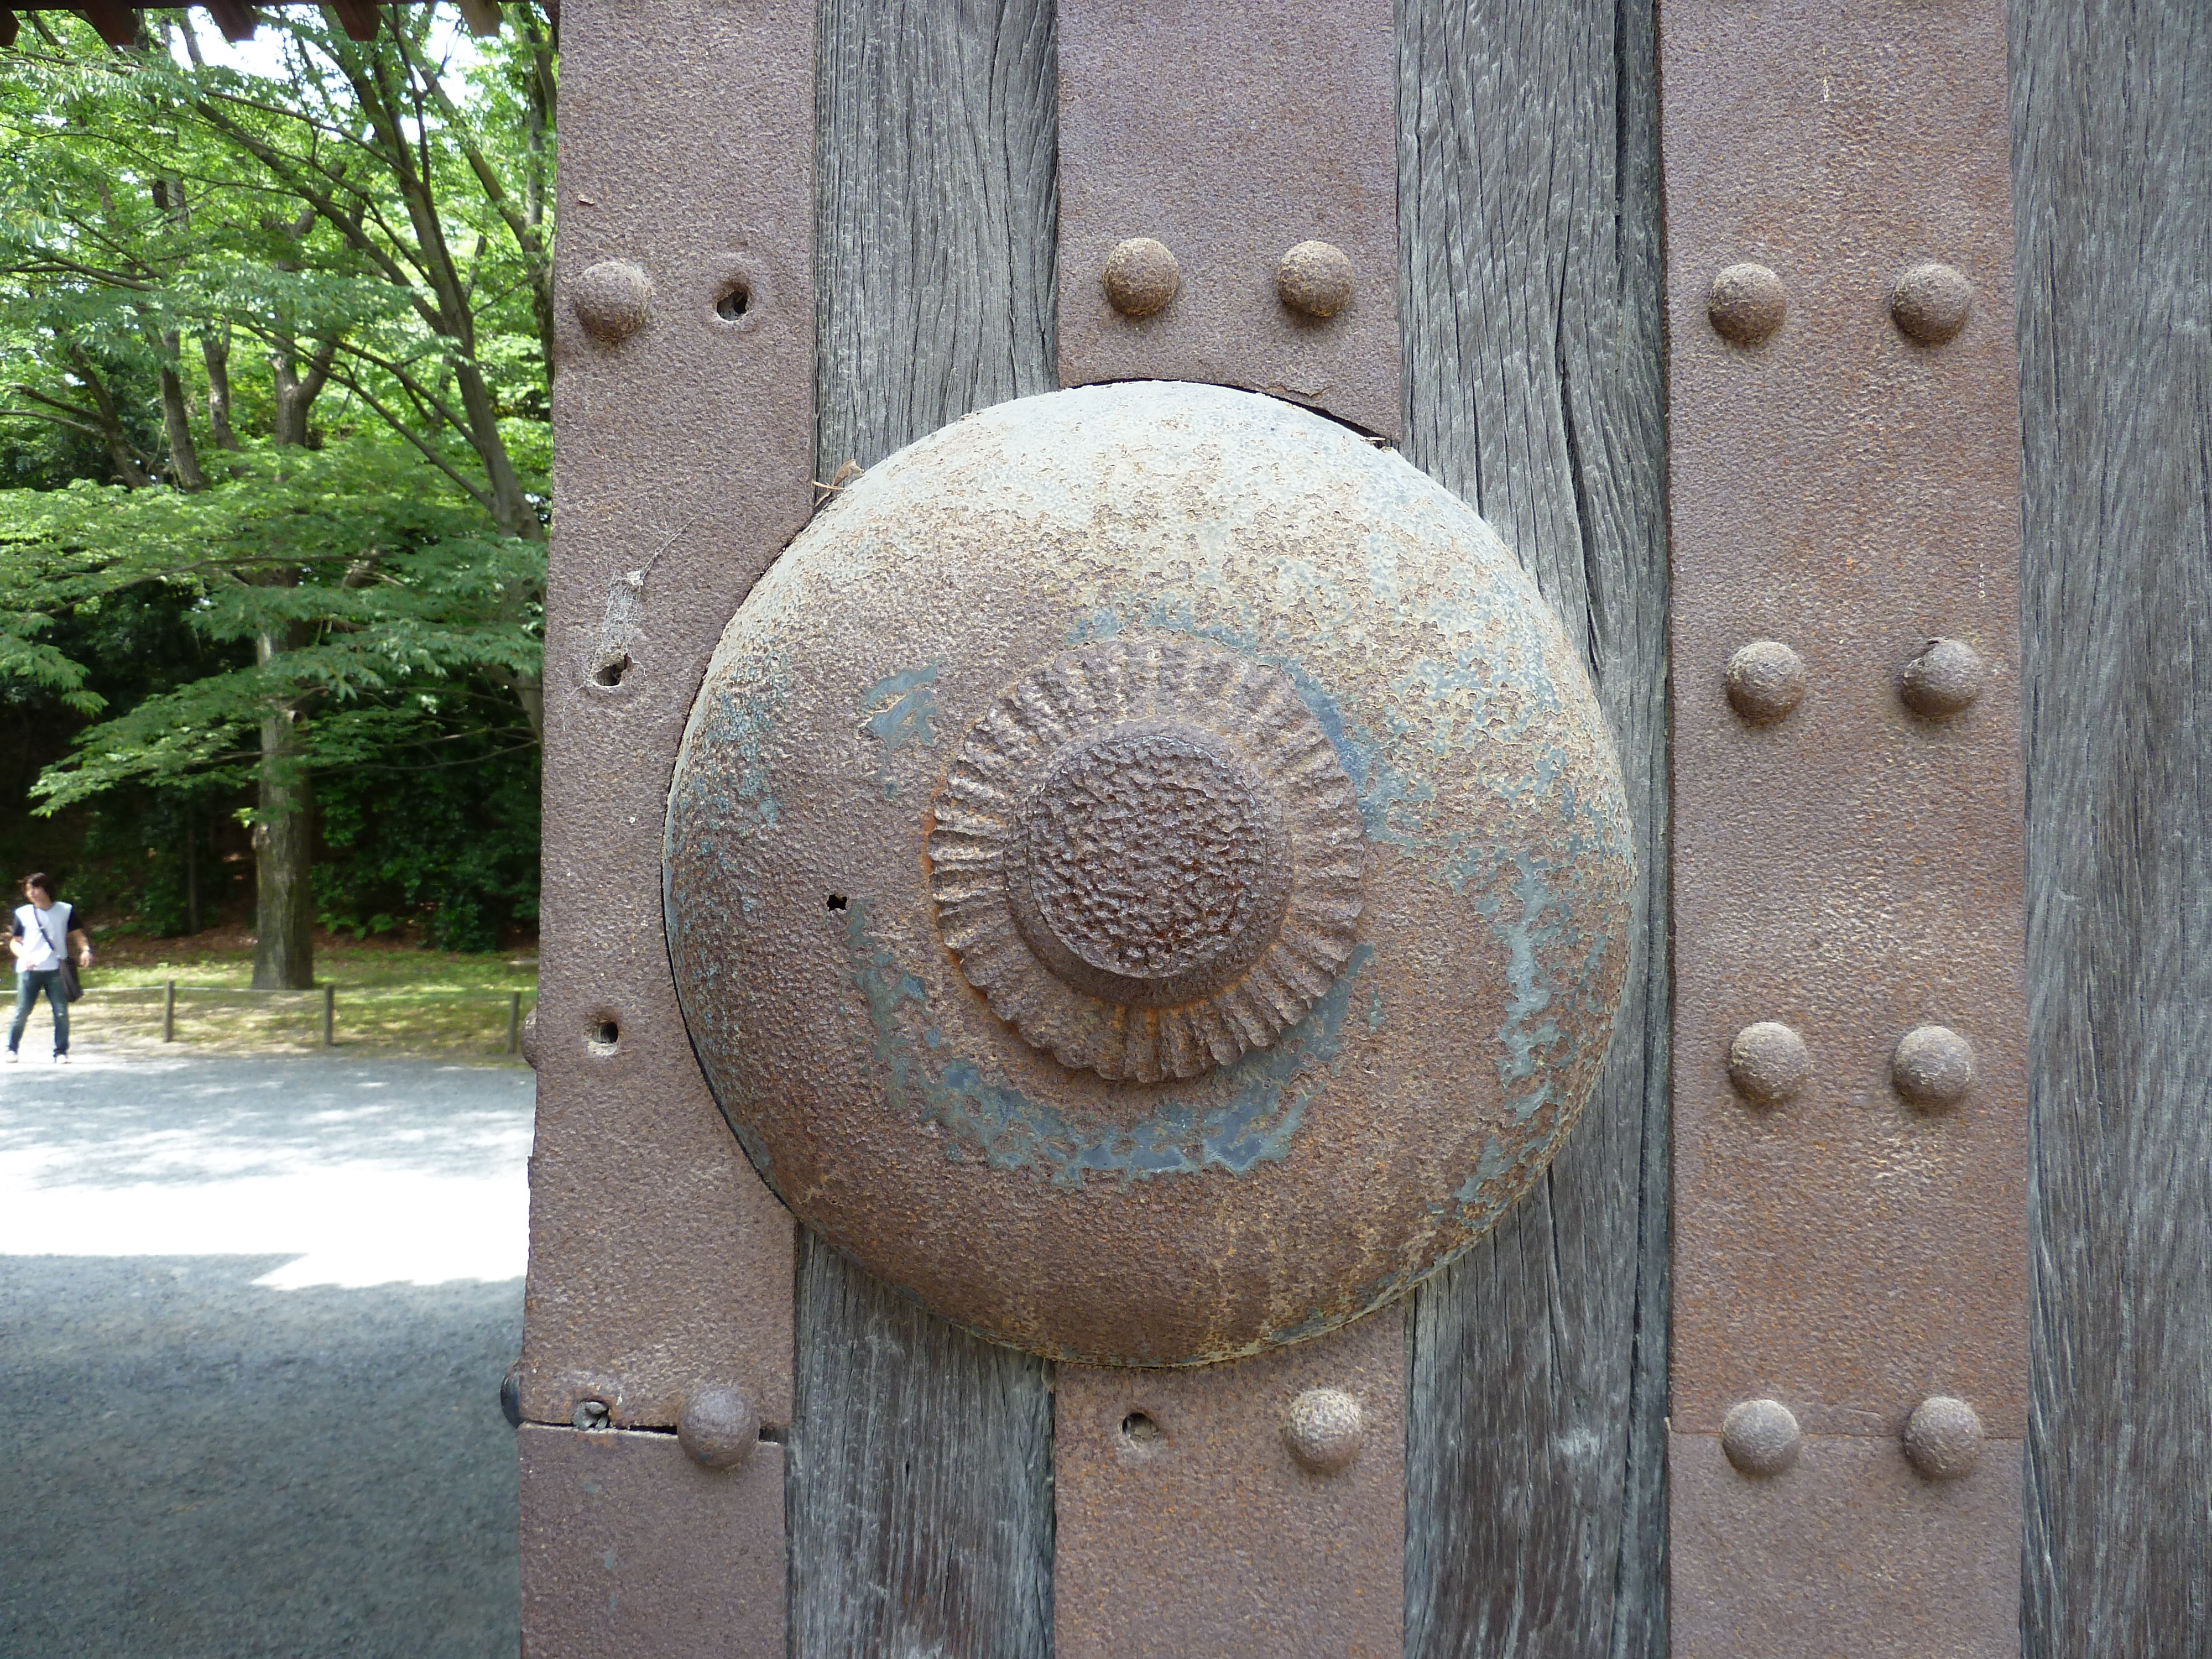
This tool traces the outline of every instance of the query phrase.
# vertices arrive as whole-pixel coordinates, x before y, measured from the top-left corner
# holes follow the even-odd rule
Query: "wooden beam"
[[[372,40],[376,37],[381,9],[373,0],[330,0],[331,9],[337,16],[346,33],[354,40],[365,43]]]
[[[501,23],[501,12],[499,0],[457,0],[458,6],[472,35],[479,37],[494,37],[499,33]]]
[[[2204,1407],[2212,1367],[2212,1277],[2203,1270],[2212,1171],[2212,35],[2201,0],[2045,0],[2012,10],[2012,119],[2024,430],[2029,1006],[2036,1174],[2030,1220],[2033,1281],[2024,1653],[2030,1658],[2212,1652],[2212,1428]]]
[[[139,33],[140,15],[137,9],[113,3],[112,0],[94,0],[76,9],[82,13],[106,44],[115,47],[129,47],[136,43]]]
[[[252,37],[258,27],[258,17],[252,8],[242,0],[201,0],[204,7],[228,41],[236,44]]]

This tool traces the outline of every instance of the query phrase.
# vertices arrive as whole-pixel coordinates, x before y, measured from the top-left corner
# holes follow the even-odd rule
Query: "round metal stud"
[[[1802,701],[1808,688],[1808,673],[1802,658],[1788,644],[1765,639],[1742,647],[1730,658],[1726,674],[1728,697],[1737,715],[1753,725],[1771,724],[1787,717]]]
[[[769,1184],[830,1243],[970,1330],[1079,1364],[1182,1364],[1226,1359],[1329,1330],[1390,1298],[1487,1231],[1540,1175],[1588,1096],[1620,994],[1633,865],[1618,765],[1582,659],[1494,532],[1422,474],[1336,423],[1273,399],[1210,386],[1133,382],[1076,389],[981,410],[867,470],[770,567],[726,631],[691,715],[668,799],[665,920],[686,1024],[715,1095]]]
[[[1109,302],[1122,315],[1133,319],[1147,317],[1162,311],[1176,296],[1180,284],[1179,265],[1174,254],[1164,244],[1149,237],[1139,237],[1123,240],[1112,250],[1103,268],[1103,283]]]
[[[512,1427],[519,1428],[522,1420],[521,1363],[518,1358],[510,1366],[503,1376],[499,1391],[499,1400],[502,1414]]]
[[[1280,257],[1276,273],[1278,293],[1283,303],[1292,310],[1318,320],[1334,317],[1352,303],[1354,289],[1354,271],[1349,257],[1337,246],[1320,240],[1307,240],[1293,246]]]
[[[1291,1401],[1283,1425],[1284,1440],[1294,1460],[1310,1473],[1332,1475],[1348,1467],[1358,1456],[1364,1437],[1364,1419],[1359,1401],[1344,1390],[1323,1388],[1304,1390]]]
[[[1811,1057],[1802,1037],[1789,1025],[1773,1021],[1760,1021],[1744,1027],[1731,1042],[1729,1054],[1729,1073],[1732,1085],[1741,1096],[1755,1105],[1778,1105],[1796,1096],[1811,1075]]]
[[[1965,1098],[1974,1085],[1974,1054],[1966,1039],[1946,1026],[1929,1024],[1910,1030],[1899,1041],[1893,1057],[1892,1077],[1897,1092],[1909,1103],[1924,1109],[1939,1109],[1954,1106]]]
[[[1985,1440],[1984,1427],[1973,1408],[1962,1400],[1947,1396],[1929,1396],[1913,1410],[1903,1433],[1904,1451],[1913,1467],[1923,1477],[1933,1480],[1954,1480],[1971,1474],[1978,1464]]]
[[[757,1407],[744,1391],[729,1384],[705,1384],[689,1392],[678,1416],[678,1439],[684,1452],[694,1461],[709,1468],[732,1468],[746,1462],[758,1443],[760,1425]]]
[[[1763,264],[1747,262],[1729,265],[1716,276],[1708,295],[1708,317],[1712,327],[1726,340],[1741,347],[1762,343],[1779,329],[1787,313],[1787,295],[1778,274]]]
[[[1978,653],[1962,641],[1942,637],[1928,640],[1899,676],[1899,695],[1910,708],[1923,717],[1939,720],[1952,717],[1971,707],[1980,695],[1986,677],[1984,663]]]
[[[1969,319],[1972,301],[1972,285],[1962,273],[1949,265],[1930,262],[1911,267],[1896,280],[1890,302],[1890,314],[1900,331],[1922,344],[1940,344],[1957,336]]]
[[[1170,639],[1156,647],[1118,639],[1054,659],[1011,687],[970,730],[948,777],[927,841],[939,928],[969,980],[1025,1038],[1061,1061],[1113,1079],[1190,1079],[1272,1042],[1299,1020],[1346,965],[1355,943],[1365,839],[1354,792],[1324,732],[1282,675],[1200,640]],[[1133,690],[1152,717],[1093,726],[1089,733],[1055,745],[1054,734],[1083,732],[1089,712]],[[1175,1014],[1102,1036],[1091,1011],[1101,1003],[1130,1010],[1173,1010]],[[994,860],[1002,879],[975,880],[978,856]],[[1255,1000],[1245,990],[1256,971],[1271,990]]]
[[[1735,1404],[1724,1416],[1721,1430],[1722,1447],[1732,1465],[1747,1476],[1770,1477],[1785,1472],[1797,1462],[1802,1438],[1796,1416],[1781,1402],[1770,1399],[1754,1399]]]
[[[588,266],[570,283],[570,301],[580,322],[593,337],[610,343],[621,341],[640,330],[650,319],[653,287],[642,268],[627,260],[605,260]]]

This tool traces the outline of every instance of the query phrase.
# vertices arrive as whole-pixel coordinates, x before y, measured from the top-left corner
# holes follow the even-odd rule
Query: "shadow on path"
[[[125,1239],[44,1254],[23,1222],[0,1223],[0,1396],[8,1401],[0,1491],[0,1654],[33,1658],[238,1659],[243,1656],[514,1656],[519,1645],[514,1443],[497,1405],[498,1382],[520,1346],[522,1284],[485,1260],[519,1261],[522,1162],[528,1148],[528,1077],[399,1061],[369,1068],[280,1059],[72,1067],[65,1086],[28,1067],[9,1075],[0,1109],[0,1209],[41,1217],[64,1235],[82,1231],[70,1216],[102,1194],[146,1219]],[[366,1184],[377,1201],[291,1241],[333,1185]],[[460,1232],[434,1210],[457,1193],[495,1194],[494,1221]],[[380,1284],[374,1232],[453,1243],[450,1273],[420,1243],[395,1252]],[[195,1249],[198,1237],[281,1234],[264,1253]],[[315,1258],[337,1265],[337,1284],[295,1270]]]

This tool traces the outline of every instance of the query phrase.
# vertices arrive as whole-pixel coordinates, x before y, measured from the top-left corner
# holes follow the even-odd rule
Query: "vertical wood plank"
[[[848,459],[866,465],[975,408],[1054,388],[1054,259],[1056,94],[1052,1],[823,0],[820,11],[817,267],[817,477],[826,480]],[[1051,1650],[1051,1368],[965,1335],[898,1297],[802,1232],[798,1297],[796,1400],[789,1475],[793,1652],[803,1659],[1033,1659]]]
[[[2053,0],[2012,7],[2012,72],[2024,441],[2024,659],[2027,686],[2028,933],[2033,1125],[2031,1408],[2027,1446],[2026,1651],[2032,1656],[2212,1651],[2212,14],[2195,0]]]
[[[1488,1240],[1419,1292],[1414,1312],[1408,1479],[1407,1653],[1418,1656],[1643,1656],[1665,1651],[1663,1451],[1667,1261],[1668,1022],[1664,441],[1653,12],[1639,0],[1532,4],[1527,0],[1407,0],[1401,11],[1401,201],[1409,458],[1480,508],[1517,551],[1587,654],[1619,744],[1638,831],[1642,933],[1629,996],[1590,1109],[1544,1182]]]

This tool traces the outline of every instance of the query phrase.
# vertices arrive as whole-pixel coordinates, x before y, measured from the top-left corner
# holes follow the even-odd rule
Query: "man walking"
[[[68,993],[64,972],[71,948],[76,949],[79,966],[89,967],[93,957],[88,940],[70,905],[55,899],[51,878],[42,872],[27,876],[22,887],[28,902],[15,910],[10,943],[17,973],[17,1006],[9,1035],[6,1060],[16,1063],[20,1042],[33,1006],[42,992],[48,999],[54,1018],[54,1056],[57,1062],[67,1062],[69,1044]]]

